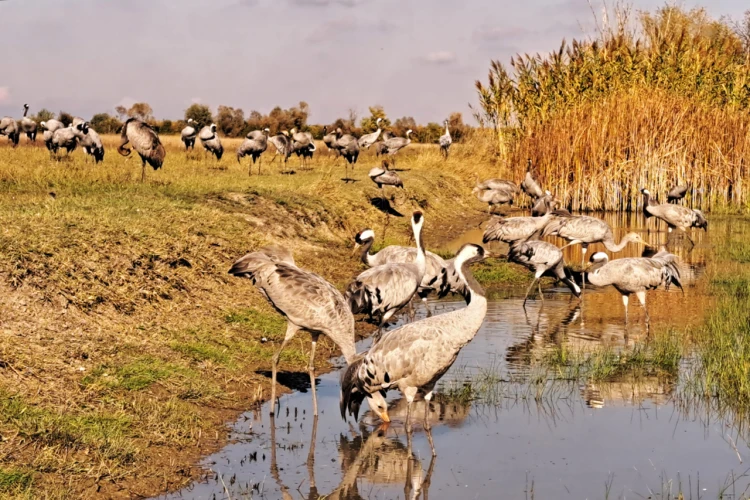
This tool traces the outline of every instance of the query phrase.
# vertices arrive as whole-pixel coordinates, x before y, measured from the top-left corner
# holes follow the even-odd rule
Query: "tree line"
[[[220,134],[227,137],[243,137],[250,131],[268,128],[273,134],[294,129],[311,133],[315,139],[322,139],[326,131],[331,132],[340,127],[343,132],[359,137],[363,134],[374,132],[377,128],[376,122],[379,117],[382,130],[389,130],[394,136],[404,136],[407,130],[412,129],[412,140],[424,143],[436,143],[444,131],[443,124],[430,122],[424,125],[418,124],[413,117],[407,116],[393,120],[389,119],[383,107],[378,105],[369,107],[367,116],[360,118],[356,111],[350,110],[347,117],[339,118],[328,124],[314,124],[307,122],[310,115],[309,105],[302,100],[298,105],[285,109],[278,106],[274,108],[266,115],[254,110],[246,116],[243,109],[220,105],[214,114],[208,105],[194,103],[186,109],[181,119],[156,119],[153,114],[153,109],[148,103],[142,102],[136,103],[129,107],[117,106],[114,110],[114,114],[104,113],[95,114],[89,121],[92,127],[100,133],[109,134],[119,133],[124,122],[129,118],[138,118],[148,123],[161,134],[179,134],[190,118],[202,126],[215,123]],[[460,142],[469,129],[459,112],[453,112],[448,118],[451,135],[455,142]],[[57,115],[46,109],[42,109],[33,117],[38,122],[45,121],[56,117],[66,126],[72,122],[74,116],[62,110]]]

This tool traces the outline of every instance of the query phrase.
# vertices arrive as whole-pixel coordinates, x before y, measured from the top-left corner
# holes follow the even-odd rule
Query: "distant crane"
[[[13,147],[15,147],[18,145],[20,138],[20,130],[17,123],[15,119],[6,116],[0,119],[0,136],[7,136]]]
[[[382,167],[375,167],[370,170],[368,175],[372,181],[376,184],[381,191],[381,196],[385,202],[385,197],[383,189],[383,185],[388,185],[403,188],[403,183],[399,176],[396,172],[390,170],[388,160],[382,160]]]
[[[290,131],[292,142],[292,150],[301,160],[301,168],[306,168],[306,161],[309,157],[311,159],[316,148],[314,140],[310,132],[298,132],[295,127]]]
[[[49,120],[40,122],[40,127],[44,130],[43,134],[43,138],[45,145],[48,150],[52,151],[52,140],[54,132],[60,129],[65,127],[61,121],[54,119]]]
[[[274,145],[276,152],[270,163],[275,161],[277,155],[281,155],[284,165],[282,168],[286,166],[287,162],[293,151],[292,142],[286,131],[283,131],[275,135],[268,137],[268,142]]]
[[[519,191],[518,186],[511,181],[500,179],[490,179],[478,184],[473,188],[472,193],[481,201],[488,204],[488,214],[491,213],[495,205],[504,204],[512,205],[514,198]]]
[[[492,241],[501,241],[510,245],[521,241],[525,241],[533,238],[535,234],[540,235],[544,228],[557,214],[549,211],[543,217],[493,217],[487,227],[483,236],[483,243],[488,243]]]
[[[356,164],[360,151],[360,149],[356,138],[349,134],[344,134],[340,128],[336,128],[336,140],[334,146],[345,160],[345,176],[344,181],[347,182],[355,180],[348,177],[348,166],[351,165],[352,167]]]
[[[703,213],[699,210],[673,204],[655,204],[651,199],[650,192],[644,188],[640,190],[644,197],[644,205],[643,209],[646,217],[655,217],[667,223],[670,237],[673,229],[679,229],[688,239],[693,246],[694,242],[687,233],[687,229],[692,227],[703,228],[707,232],[708,223]]]
[[[97,132],[87,122],[88,132],[79,141],[86,154],[93,157],[96,164],[103,162],[105,152],[102,140]]]
[[[577,244],[582,244],[582,258],[581,267],[583,268],[588,245],[594,243],[602,243],[606,249],[613,253],[620,252],[629,243],[639,243],[647,245],[640,235],[634,232],[627,233],[621,240],[619,244],[615,244],[612,229],[604,220],[587,216],[561,216],[553,218],[545,227],[541,237],[554,235],[570,241],[565,247]]]
[[[452,144],[452,138],[448,127],[449,121],[444,119],[445,133],[440,136],[439,140],[440,150],[446,160],[449,155],[449,151]]]
[[[361,136],[358,140],[358,145],[360,149],[367,149],[371,146],[377,141],[380,136],[381,132],[380,123],[382,119],[377,117],[376,122],[377,129],[375,132]]]
[[[36,121],[33,120],[27,117],[29,109],[29,105],[24,103],[23,107],[24,111],[23,116],[20,121],[20,127],[21,131],[25,133],[29,141],[35,142],[37,134],[38,127]]]
[[[314,363],[317,340],[321,334],[325,335],[338,346],[347,363],[352,363],[356,356],[354,337],[354,318],[345,299],[337,289],[319,275],[302,269],[297,266],[291,253],[286,249],[275,247],[266,247],[248,254],[237,260],[228,272],[235,276],[249,278],[276,311],[283,315],[287,321],[287,329],[283,340],[272,359],[271,415],[275,413],[277,368],[280,354],[284,348],[300,330],[308,330],[312,339],[310,357],[308,368],[313,399],[313,415],[318,416]]]
[[[262,153],[267,150],[269,128],[266,128],[262,130],[256,130],[249,132],[246,136],[246,138],[237,150],[237,161],[240,163],[241,158],[245,156],[250,155],[252,159],[252,163],[249,167],[248,171],[248,175],[251,175],[252,170],[252,166],[258,159],[258,175],[260,175],[262,160]]]
[[[591,256],[591,265],[587,274],[588,280],[591,284],[601,287],[611,285],[622,295],[622,299],[625,309],[625,322],[628,323],[628,301],[631,294],[635,293],[644,311],[648,332],[650,319],[646,305],[646,291],[663,286],[668,290],[671,284],[675,284],[682,290],[682,285],[675,255],[665,251],[660,251],[651,257],[627,258],[618,259],[608,262],[608,255],[603,252],[598,252]]]
[[[51,153],[56,154],[60,148],[65,149],[68,155],[73,151],[74,151],[79,143],[83,143],[89,131],[88,124],[85,122],[79,122],[76,124],[72,123],[67,127],[57,129],[53,134],[51,144]]]
[[[537,182],[536,182],[531,173],[532,165],[530,157],[527,161],[527,169],[525,177],[520,186],[522,191],[528,195],[532,200],[536,201],[541,198],[545,196],[545,192],[541,188]]]
[[[162,144],[156,131],[142,120],[135,118],[129,118],[122,127],[121,136],[121,141],[117,150],[123,156],[130,156],[131,150],[125,147],[129,142],[138,153],[142,161],[142,171],[141,182],[145,181],[145,166],[147,162],[155,170],[161,168],[166,155],[166,152]]]
[[[410,136],[413,132],[410,128],[406,132],[405,137],[393,137],[389,139],[384,141],[384,145],[387,150],[387,154],[392,157],[393,157],[402,149],[408,146],[411,142]],[[394,157],[392,160],[394,167],[396,162]]]
[[[335,145],[336,141],[336,132],[334,131],[329,133],[327,127],[328,126],[324,126],[323,131],[323,141],[329,151],[334,153],[338,157],[340,153],[338,149]]]
[[[220,161],[223,154],[223,146],[220,138],[217,132],[217,125],[212,123],[210,126],[203,127],[200,132],[199,137],[203,146],[206,151],[214,155],[217,161]]]
[[[674,187],[669,191],[667,195],[667,199],[668,203],[676,203],[683,199],[689,189],[689,185],[685,185],[679,186],[679,185]]]
[[[181,134],[181,139],[185,146],[186,152],[190,149],[194,149],[195,142],[198,134],[198,127],[196,122],[191,117],[187,121],[187,125],[182,129]]]

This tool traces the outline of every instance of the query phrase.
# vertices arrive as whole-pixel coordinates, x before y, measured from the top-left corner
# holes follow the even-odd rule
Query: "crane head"
[[[377,118],[376,121],[376,125],[379,125],[382,120],[382,118]]]

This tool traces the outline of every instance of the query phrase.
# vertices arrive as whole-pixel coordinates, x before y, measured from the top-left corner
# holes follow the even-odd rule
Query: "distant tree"
[[[70,114],[66,112],[62,111],[60,111],[58,115],[58,120],[63,123],[66,127],[72,123],[74,117]]]
[[[323,127],[324,126],[315,124],[316,125],[308,125],[308,130],[312,135],[314,139],[318,140],[322,140],[324,135],[323,132]]]
[[[376,122],[378,118],[381,118],[380,128],[390,127],[391,123],[387,117],[383,107],[379,105],[369,107],[370,116],[366,117],[361,120],[361,128],[363,133],[369,133],[374,132],[377,128]]]
[[[391,132],[396,136],[400,137],[404,137],[407,130],[411,129],[413,132],[417,132],[418,125],[413,117],[403,117],[396,120],[393,124],[391,128]]]
[[[37,113],[35,117],[35,122],[36,120],[38,124],[39,123],[43,121],[47,121],[54,118],[54,113],[45,108],[43,108]]]
[[[416,134],[412,138],[422,143],[437,143],[441,134],[445,133],[443,127],[439,124],[432,122],[423,127],[419,127],[415,130]]]
[[[113,134],[118,132],[122,126],[122,122],[116,117],[111,116],[106,113],[100,113],[95,115],[91,118],[90,123],[93,129],[100,133],[107,134]]]
[[[185,110],[185,119],[186,121],[191,118],[195,121],[202,126],[210,125],[213,121],[212,114],[210,108],[206,105],[195,103]]]
[[[159,133],[164,134],[171,134],[177,132],[173,127],[174,126],[172,121],[168,119],[164,119],[159,125]]]
[[[736,34],[740,39],[742,43],[744,50],[746,54],[750,54],[750,10],[746,10],[742,19],[733,23],[733,28]]]
[[[115,107],[115,111],[117,114],[120,120],[124,122],[127,116],[128,111],[126,107],[122,105],[119,105]]]
[[[153,121],[153,110],[151,106],[147,103],[143,102],[138,103],[134,103],[127,111],[127,116],[133,118],[137,118],[144,121]]]
[[[461,142],[466,136],[468,127],[464,124],[461,112],[454,112],[449,115],[448,124],[452,140],[455,142]],[[444,133],[444,131],[440,134]]]
[[[219,131],[224,135],[230,137],[241,137],[245,135],[246,124],[244,118],[244,113],[242,109],[219,105],[215,122]]]

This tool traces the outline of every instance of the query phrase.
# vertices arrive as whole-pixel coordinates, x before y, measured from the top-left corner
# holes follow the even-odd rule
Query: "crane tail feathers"
[[[365,357],[361,356],[350,364],[341,376],[340,383],[341,387],[340,398],[340,410],[342,419],[346,420],[347,411],[351,415],[357,420],[362,401],[365,399],[365,394],[358,388],[358,373]]]

